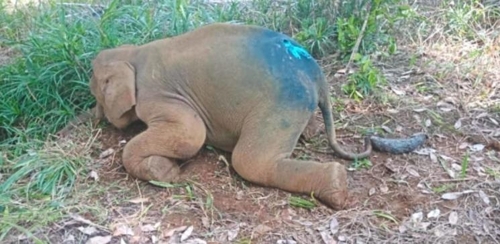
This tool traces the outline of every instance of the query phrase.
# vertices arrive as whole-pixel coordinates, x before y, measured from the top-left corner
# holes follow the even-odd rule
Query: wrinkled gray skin
[[[124,128],[137,119],[144,121],[149,128],[136,136],[125,146],[122,158],[125,169],[133,176],[146,181],[153,180],[172,182],[177,180],[179,172],[178,160],[185,160],[193,156],[206,144],[232,153],[232,164],[236,172],[243,178],[254,183],[298,193],[313,194],[325,204],[335,209],[343,208],[348,195],[346,169],[337,162],[323,163],[293,159],[290,156],[302,132],[315,131],[312,116],[315,108],[321,108],[330,145],[339,156],[349,159],[368,157],[372,148],[367,139],[365,151],[359,154],[348,153],[341,149],[336,141],[327,84],[319,66],[309,54],[288,36],[255,26],[223,24],[211,24],[179,36],[155,41],[141,46],[128,45],[101,51],[93,62],[93,73],[89,88],[98,102],[94,110],[97,118],[106,117],[116,128]]]

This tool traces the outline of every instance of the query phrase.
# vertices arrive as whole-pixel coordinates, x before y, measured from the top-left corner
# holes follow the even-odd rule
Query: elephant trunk
[[[345,159],[353,160],[360,159],[368,157],[371,153],[372,149],[371,141],[369,137],[365,137],[365,150],[361,153],[353,153],[343,150],[340,146],[337,141],[332,112],[331,105],[327,84],[325,79],[322,79],[321,84],[319,102],[319,106],[322,113],[325,125],[326,132],[330,146],[339,156]]]

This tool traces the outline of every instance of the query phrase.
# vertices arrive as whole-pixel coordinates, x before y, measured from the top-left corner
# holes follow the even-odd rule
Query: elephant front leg
[[[173,183],[173,182],[177,182],[180,174],[180,168],[176,160],[161,156],[155,156],[147,156],[139,162],[131,163],[133,162],[124,163],[126,169],[128,173],[136,178],[147,181],[157,181]]]
[[[169,117],[160,117],[156,116],[154,121],[148,123],[148,129],[135,137],[125,146],[122,158],[124,167],[129,174],[139,179],[147,181],[152,180],[166,182],[175,182],[178,178],[180,171],[177,161],[187,159],[195,155],[202,148],[206,135],[205,127],[200,117],[188,108],[178,109],[170,109],[169,105],[161,108]]]

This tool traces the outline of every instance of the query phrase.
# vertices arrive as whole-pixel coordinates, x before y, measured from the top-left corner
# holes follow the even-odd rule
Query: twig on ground
[[[96,224],[91,221],[86,219],[79,215],[78,214],[70,213],[69,216],[74,220],[78,222],[80,222],[88,225],[93,226],[102,230],[103,231],[108,232],[106,233],[111,233],[110,230],[103,226]]]
[[[455,182],[472,181],[476,181],[479,179],[475,178],[460,178],[458,179],[450,179],[438,180],[434,180],[430,182]]]

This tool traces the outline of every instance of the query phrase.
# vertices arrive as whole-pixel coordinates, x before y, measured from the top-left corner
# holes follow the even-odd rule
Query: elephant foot
[[[344,209],[348,198],[347,179],[347,172],[344,166],[339,163],[333,162],[335,163],[329,163],[329,169],[324,171],[329,173],[329,177],[325,183],[324,188],[315,194],[318,199],[325,204],[334,209]]]
[[[176,162],[165,157],[159,156],[150,156],[142,160],[142,161],[136,168],[133,175],[137,178],[147,181],[154,180],[152,181],[170,182],[168,183],[176,182],[179,178],[180,172],[180,168]]]

